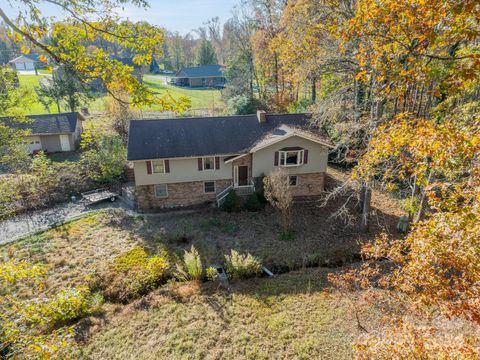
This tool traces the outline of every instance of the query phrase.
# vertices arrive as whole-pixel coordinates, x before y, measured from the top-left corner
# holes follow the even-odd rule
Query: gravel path
[[[115,202],[104,202],[91,206],[87,206],[77,203],[65,203],[46,209],[22,214],[8,220],[0,221],[0,244],[11,242],[35,232],[47,229],[57,223],[68,221],[70,219],[95,210],[110,208],[115,208],[126,207],[120,200]]]

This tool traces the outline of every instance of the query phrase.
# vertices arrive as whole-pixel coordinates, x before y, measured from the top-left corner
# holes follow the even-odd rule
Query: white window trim
[[[279,165],[283,167],[295,167],[303,165],[304,161],[304,149],[300,150],[297,150],[279,151]],[[288,153],[293,153],[296,152],[297,154],[297,164],[286,164],[287,154]],[[283,164],[282,161],[282,154],[283,156]]]
[[[215,156],[208,156],[206,157],[202,157],[202,165],[203,171],[213,171],[217,170],[216,167],[216,161]],[[212,158],[213,160],[213,169],[206,169],[205,166],[205,159],[207,159],[208,158]]]
[[[154,187],[154,194],[155,198],[161,198],[159,199],[168,198],[168,184],[155,184]],[[165,185],[165,189],[166,191],[165,190],[166,195],[164,196],[157,196],[156,187],[158,185]]]
[[[166,173],[165,160],[152,160],[151,162],[152,170],[152,174],[164,174]],[[156,172],[155,169],[154,162],[161,162],[159,161],[163,162],[163,172]]]
[[[299,184],[299,179],[298,175],[289,175],[288,182],[288,187],[297,187]],[[295,177],[296,179],[296,184],[294,185],[290,185],[290,177]]]
[[[216,181],[212,180],[210,181],[205,181],[203,182],[203,186],[204,194],[216,194]],[[213,182],[214,186],[214,191],[212,192],[206,192],[205,189],[205,184],[208,182]]]

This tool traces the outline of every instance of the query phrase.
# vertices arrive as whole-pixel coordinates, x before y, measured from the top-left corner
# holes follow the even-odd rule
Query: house
[[[193,67],[184,68],[177,72],[171,81],[172,84],[180,86],[197,87],[208,87],[223,88],[225,84],[225,78],[223,74],[223,66],[216,64],[218,65],[208,65]]]
[[[269,174],[279,167],[284,167],[290,175],[289,181],[294,196],[316,196],[323,192],[330,143],[324,135],[310,125],[309,117],[305,114],[270,114],[260,111],[255,115],[153,120],[135,120],[130,123],[127,158],[133,165],[138,207],[145,211],[154,210],[168,207],[187,206],[213,201],[220,205],[231,188],[235,189],[239,195],[247,195],[253,193],[255,186],[255,180]]]
[[[9,63],[15,70],[20,71],[36,71],[38,65],[40,61],[39,60],[39,54],[33,53],[29,53],[31,54],[25,54],[15,58],[9,61]]]
[[[50,153],[72,151],[78,148],[80,137],[82,130],[82,123],[85,119],[82,115],[76,112],[68,113],[46,114],[38,115],[30,115],[26,117],[31,121],[25,122],[16,122],[12,123],[12,127],[24,130],[30,130],[30,134],[24,138],[24,143],[31,154],[41,150]]]

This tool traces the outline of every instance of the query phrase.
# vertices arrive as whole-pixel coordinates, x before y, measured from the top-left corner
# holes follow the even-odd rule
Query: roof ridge
[[[254,114],[228,115],[207,116],[197,117],[183,117],[171,118],[139,119],[132,119],[132,121],[154,121],[175,120],[182,121],[195,119],[198,120],[207,119],[230,118],[247,117],[256,116],[255,112]],[[267,113],[266,116],[284,116],[291,115],[289,116],[307,115],[307,113]]]

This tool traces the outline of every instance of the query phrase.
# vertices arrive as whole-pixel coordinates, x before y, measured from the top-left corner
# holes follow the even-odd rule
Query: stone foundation
[[[147,211],[152,211],[178,207],[188,207],[216,201],[216,195],[232,184],[232,179],[226,179],[224,180],[216,180],[216,193],[204,193],[204,182],[200,181],[180,183],[173,183],[167,184],[168,193],[168,197],[164,198],[155,198],[154,185],[148,185],[136,186],[136,191],[137,203],[140,210]],[[311,173],[309,174],[298,174],[298,185],[291,188],[293,196],[298,197],[313,197],[323,194],[325,183],[325,173]]]
[[[293,196],[298,197],[316,196],[320,195],[324,192],[325,180],[325,173],[324,172],[320,173],[299,174],[297,175],[298,179],[297,180],[298,185],[290,188],[292,191]]]
[[[137,203],[139,208],[144,211],[152,211],[177,207],[187,207],[216,201],[216,194],[220,192],[232,184],[232,179],[226,179],[224,180],[215,180],[216,189],[216,193],[208,193],[204,193],[204,182],[200,181],[180,183],[171,183],[167,184],[168,197],[164,198],[156,198],[154,190],[154,185],[148,185],[136,186]]]

